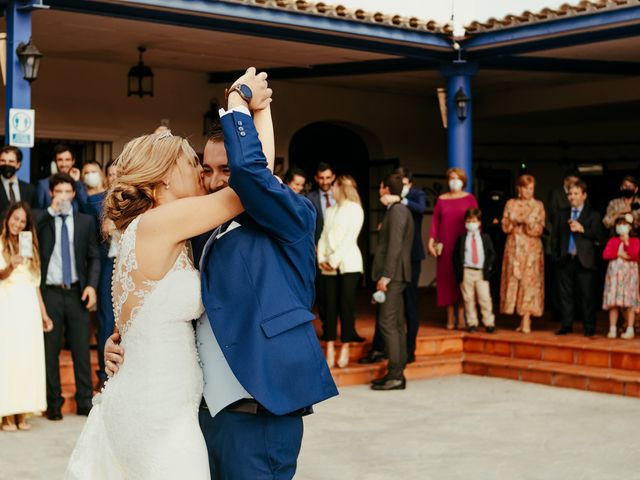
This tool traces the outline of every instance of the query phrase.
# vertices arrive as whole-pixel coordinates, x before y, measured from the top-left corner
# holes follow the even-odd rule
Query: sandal
[[[4,417],[2,420],[2,424],[0,428],[4,431],[9,432],[13,432],[17,431],[17,427],[14,420],[13,416],[7,416],[9,417]]]

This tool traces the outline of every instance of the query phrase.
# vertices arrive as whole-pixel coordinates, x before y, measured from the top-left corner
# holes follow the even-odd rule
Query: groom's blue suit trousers
[[[208,410],[201,410],[199,414],[200,425],[205,438],[208,450],[211,475],[211,480],[290,480],[295,476],[297,458],[300,450],[303,434],[303,421],[301,416],[276,416],[268,414],[251,414],[222,411],[212,418]]]

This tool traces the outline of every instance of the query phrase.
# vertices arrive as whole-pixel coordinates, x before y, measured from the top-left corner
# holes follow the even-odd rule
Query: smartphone
[[[32,232],[28,231],[24,231],[19,233],[19,253],[21,257],[28,258],[33,258],[33,241]]]

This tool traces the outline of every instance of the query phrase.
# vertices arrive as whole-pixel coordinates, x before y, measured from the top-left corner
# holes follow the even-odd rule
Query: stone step
[[[514,380],[525,381],[560,387],[581,389],[590,391],[640,397],[640,372],[636,373],[623,369],[588,366],[581,364],[573,364],[557,362],[517,358],[478,353],[465,353],[463,363],[463,373],[477,375],[505,378]]]
[[[435,355],[417,356],[416,361],[408,365],[405,370],[405,375],[408,380],[415,380],[450,375],[456,375],[462,373],[462,353],[444,353],[446,354]],[[360,384],[368,384],[371,380],[382,377],[386,371],[386,361],[367,365],[363,365],[356,363],[350,363],[346,368],[340,368],[336,367],[331,370],[332,375],[338,387]]]
[[[432,356],[451,353],[461,353],[463,350],[463,334],[459,332],[439,334],[441,333],[424,334],[416,338],[416,356]],[[355,362],[368,354],[372,347],[372,341],[368,341],[361,343],[351,343],[349,351],[350,362]],[[340,349],[342,344],[335,341],[336,357],[339,356]],[[323,351],[326,355],[326,342],[322,341],[321,344]]]
[[[500,332],[500,336],[483,333],[465,334],[464,339],[464,352],[469,353],[475,353],[492,355],[502,357],[552,362],[590,367],[598,367],[640,372],[640,350],[635,342],[619,339],[588,338],[578,335],[557,336],[550,332],[538,332],[534,335],[524,335],[512,332]]]

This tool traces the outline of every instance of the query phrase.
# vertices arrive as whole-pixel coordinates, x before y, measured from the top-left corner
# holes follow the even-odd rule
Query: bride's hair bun
[[[126,144],[121,154],[115,162],[117,176],[104,201],[104,216],[113,221],[117,229],[122,231],[138,216],[151,208],[155,205],[155,187],[168,176],[180,156],[192,159],[196,158],[196,154],[185,138],[165,133],[146,135],[135,138]]]

